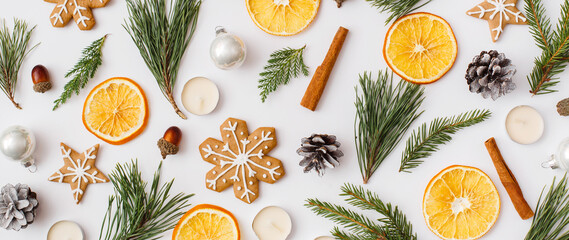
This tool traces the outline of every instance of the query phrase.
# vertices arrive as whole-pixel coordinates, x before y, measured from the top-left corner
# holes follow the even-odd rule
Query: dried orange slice
[[[305,29],[314,19],[318,11],[320,3],[320,0],[246,0],[246,5],[250,16],[256,25],[264,31],[272,35],[287,36],[294,35]]]
[[[443,170],[434,177],[429,183],[425,191],[423,201],[423,215],[430,230],[442,239],[478,239],[490,230],[497,219],[500,211],[500,198],[495,186],[489,177],[479,169],[473,167],[454,165]]]
[[[118,145],[126,143],[141,133],[144,129],[146,125],[148,117],[148,109],[146,96],[138,84],[128,78],[116,77],[107,80],[94,87],[88,95],[84,104],[83,113],[83,123],[87,130],[102,140],[111,144]]]
[[[240,232],[237,221],[232,213],[220,207],[207,204],[202,204],[196,206],[187,212],[179,221],[173,232],[172,240],[238,240],[240,239]]]
[[[383,54],[386,61],[390,68],[402,78],[412,83],[423,84],[431,83],[439,79],[448,72],[455,62],[457,54],[457,42],[451,27],[445,20],[438,16],[428,13],[414,13],[403,17],[394,22],[388,31],[384,43]]]

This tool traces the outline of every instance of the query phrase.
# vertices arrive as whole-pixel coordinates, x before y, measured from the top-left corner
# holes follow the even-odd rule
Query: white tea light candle
[[[70,221],[63,220],[55,223],[50,229],[47,235],[47,240],[84,240],[83,232],[81,228],[77,223]]]
[[[256,216],[253,221],[252,227],[257,236],[261,240],[285,240],[290,233],[292,228],[292,224],[291,219],[289,215],[286,211],[279,207],[274,206],[270,206],[261,210]]]
[[[530,144],[534,143],[540,139],[543,134],[544,128],[544,121],[542,117],[539,112],[533,108],[529,106],[525,105],[521,105],[514,108],[510,111],[506,118],[506,123],[505,123],[507,132],[511,139],[516,142],[522,144]]]
[[[314,240],[336,240],[332,237],[326,236],[320,236],[322,237],[318,237]]]
[[[186,110],[193,114],[198,115],[203,115],[211,113],[217,105],[219,98],[219,91],[216,85],[210,80],[204,77],[196,77],[189,80],[184,86],[182,93],[182,103]]]

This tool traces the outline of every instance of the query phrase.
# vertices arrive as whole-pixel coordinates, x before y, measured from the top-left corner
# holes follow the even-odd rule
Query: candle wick
[[[283,232],[282,229],[273,222],[271,222],[271,225],[281,233]]]

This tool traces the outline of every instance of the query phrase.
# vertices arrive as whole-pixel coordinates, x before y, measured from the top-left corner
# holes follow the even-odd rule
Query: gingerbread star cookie
[[[109,182],[109,179],[95,167],[96,156],[98,151],[99,146],[98,144],[90,148],[83,153],[79,153],[69,147],[62,142],[60,146],[63,156],[64,166],[47,179],[51,181],[70,184],[75,202],[78,204],[81,200],[83,196],[88,184],[93,183],[100,183]]]
[[[63,27],[73,18],[78,26],[80,30],[90,30],[95,24],[95,20],[91,9],[104,7],[111,0],[43,0],[46,2],[55,3],[57,4],[52,12],[50,16],[50,21],[54,27]]]
[[[285,175],[281,160],[265,155],[270,152],[277,144],[275,129],[270,127],[262,127],[257,129],[250,135],[245,121],[232,118],[228,118],[220,127],[222,141],[212,138],[206,139],[199,147],[201,156],[205,161],[215,165],[217,165],[206,174],[206,188],[220,192],[233,185],[234,194],[239,199],[247,203],[251,203],[258,197],[259,191],[259,180],[271,184],[275,182]]]
[[[468,11],[467,10],[467,15],[479,18],[488,21],[490,30],[491,31],[492,41],[495,42],[498,40],[502,33],[505,25],[510,24],[527,24],[527,20],[521,11],[516,8],[516,4],[518,0],[484,0],[484,1]]]

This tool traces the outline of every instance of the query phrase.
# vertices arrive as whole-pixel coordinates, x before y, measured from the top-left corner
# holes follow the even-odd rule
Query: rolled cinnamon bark
[[[317,68],[309,85],[301,101],[301,105],[313,111],[315,110],[322,95],[332,70],[334,66],[344,42],[348,32],[348,29],[341,27],[340,26],[337,32],[325,58],[322,64]]]
[[[506,164],[503,158],[494,138],[490,138],[484,143],[490,155],[494,165],[497,171],[501,181],[507,192],[516,210],[521,218],[525,220],[530,218],[535,214],[524,198],[522,191],[515,177],[511,171]]]

